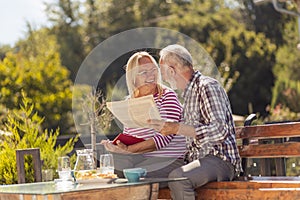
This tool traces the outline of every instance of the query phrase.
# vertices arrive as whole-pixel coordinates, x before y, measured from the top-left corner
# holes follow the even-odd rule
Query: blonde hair
[[[135,98],[135,91],[136,89],[135,84],[135,80],[138,72],[135,70],[134,69],[139,66],[139,60],[144,57],[149,58],[154,65],[156,66],[158,71],[157,76],[157,87],[159,95],[160,97],[162,93],[161,78],[160,68],[159,68],[157,63],[155,59],[147,52],[143,51],[140,52],[138,52],[132,55],[129,59],[126,66],[126,81],[129,94],[129,95],[131,98]]]

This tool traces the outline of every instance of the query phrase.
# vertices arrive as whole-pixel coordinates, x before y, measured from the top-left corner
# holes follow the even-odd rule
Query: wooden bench
[[[236,127],[236,136],[238,143],[239,153],[242,158],[242,162],[244,173],[236,180],[228,182],[212,182],[207,184],[202,187],[196,189],[196,199],[199,200],[229,200],[236,199],[241,200],[245,199],[249,200],[256,199],[282,199],[289,200],[300,199],[300,177],[296,176],[286,176],[286,172],[285,159],[289,157],[300,157],[300,142],[295,138],[300,136],[300,122],[291,122],[289,123],[282,123],[261,125]],[[260,160],[260,169],[255,176],[249,174],[249,160],[253,158]],[[171,199],[169,188],[164,188],[159,191],[159,199]],[[275,172],[270,171],[270,158],[275,158],[275,165]],[[252,159],[252,164],[254,163]]]

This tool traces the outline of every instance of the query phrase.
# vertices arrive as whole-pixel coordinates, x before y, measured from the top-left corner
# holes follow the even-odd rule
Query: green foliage
[[[233,112],[237,114],[244,115],[248,114],[248,104],[254,104],[254,112],[264,113],[266,106],[271,102],[271,88],[273,85],[273,79],[272,68],[275,61],[275,56],[276,46],[267,38],[262,34],[247,30],[245,24],[239,23],[244,19],[238,11],[226,6],[223,1],[205,1],[197,0],[186,4],[176,3],[172,4],[171,11],[173,14],[167,19],[161,22],[160,25],[177,30],[186,34],[196,40],[199,41],[212,57],[218,67],[224,86],[229,93],[229,97],[232,103]]]
[[[184,3],[179,1],[171,4],[171,8],[170,15],[165,19],[160,22],[159,25],[168,28],[174,29],[186,34],[190,37],[203,44],[207,43],[209,40],[211,32],[215,30],[220,32],[220,34],[227,31],[230,27],[232,28],[236,28],[240,26],[236,18],[234,18],[232,10],[231,10],[224,5],[224,1],[210,1],[195,0],[188,2]]]
[[[57,40],[60,45],[59,51],[61,56],[61,62],[64,67],[65,65],[68,70],[69,70],[70,74],[69,76],[72,81],[75,81],[76,75],[81,63],[84,59],[86,55],[84,50],[83,52],[84,46],[81,36],[79,32],[79,27],[74,27],[70,26],[67,28],[60,28],[62,27],[53,28],[52,32],[56,35]]]
[[[279,105],[283,105],[285,107],[289,108],[290,111],[300,113],[300,101],[299,103],[300,95],[300,81],[295,81],[288,79],[286,79],[278,78],[273,89],[273,96],[272,107],[275,107]]]
[[[300,104],[299,100],[300,96],[300,70],[299,66],[300,60],[300,51],[296,48],[296,44],[298,40],[298,31],[296,25],[296,19],[293,21],[291,21],[285,24],[285,32],[284,39],[286,43],[279,48],[276,55],[276,64],[274,67],[273,71],[275,75],[276,79],[275,84],[273,90],[272,105],[271,103],[272,109],[278,105],[282,105],[282,107],[287,107],[292,112],[300,113]]]
[[[74,144],[78,139],[77,137],[71,139],[63,146],[59,146],[55,147],[56,141],[59,134],[59,129],[54,130],[56,131],[41,130],[41,125],[43,120],[34,109],[34,106],[31,100],[22,93],[22,105],[21,103],[19,112],[8,113],[6,126],[8,131],[13,135],[6,136],[0,144],[0,184],[10,184],[17,183],[16,160],[15,150],[19,149],[34,148],[40,148],[41,154],[41,159],[43,163],[42,169],[51,169],[55,170],[57,167],[57,157],[68,154],[73,150]],[[31,157],[25,156],[25,162],[26,182],[33,182],[33,169]]]
[[[254,104],[257,111],[264,111],[266,105],[270,103],[271,87],[273,79],[270,67],[274,61],[269,56],[269,47],[273,48],[269,41],[263,42],[266,38],[262,36],[257,37],[263,41],[256,41],[256,36],[254,32],[247,32],[245,25],[241,23],[243,17],[235,7],[230,5],[236,5],[237,1],[225,2],[221,0],[207,1],[200,0],[188,1],[167,1],[145,0],[124,1],[118,0],[105,0],[95,1],[62,1],[48,10],[53,20],[56,34],[62,32],[59,35],[61,46],[68,46],[62,44],[68,41],[65,37],[80,33],[82,39],[75,41],[84,43],[82,51],[85,55],[103,40],[117,33],[133,28],[147,26],[154,26],[173,29],[181,32],[201,43],[204,48],[211,54],[221,73],[223,83],[227,91],[231,89],[234,83],[241,86],[234,89],[234,94],[245,93],[242,95],[232,95],[230,98],[235,100],[237,104],[233,105],[236,113],[241,114],[248,114],[247,106],[250,95],[255,94],[250,100]],[[106,83],[115,84],[112,79],[116,79],[122,75],[123,71],[117,72],[115,69],[110,75],[101,79],[104,84],[100,85],[101,89],[106,93]],[[242,87],[249,87],[256,76],[265,81],[264,87],[258,86],[250,93]],[[269,64],[256,72],[255,75],[250,75],[252,79],[247,79],[249,73],[253,72],[261,66],[256,63],[260,60],[260,64],[269,63]],[[65,55],[76,50],[81,47],[77,47],[62,51],[62,55]],[[126,63],[116,62],[116,66],[122,66]],[[238,71],[247,67],[251,69],[242,72]],[[78,10],[79,7],[84,8],[82,13]],[[263,63],[262,61],[267,55],[267,61]],[[248,62],[253,58],[255,58],[249,66]],[[257,96],[257,89],[261,90]],[[75,67],[70,65],[68,69]],[[249,35],[252,39],[247,39]],[[66,30],[72,31],[67,33]],[[235,43],[227,45],[231,42]],[[235,49],[234,45],[238,45]],[[248,47],[250,43],[251,48]]]
[[[71,102],[72,98],[71,87],[72,82],[68,79],[69,73],[67,69],[61,65],[61,63],[58,51],[58,46],[54,37],[49,35],[46,29],[42,29],[35,32],[31,32],[27,40],[19,43],[18,46],[18,51],[15,53],[9,51],[3,61],[0,61],[0,103],[11,110],[17,107],[21,98],[21,90],[26,91],[26,94],[32,98],[35,103],[35,107],[43,116],[47,116],[42,126],[51,129],[60,127],[62,132],[72,131],[73,123],[71,116]]]
[[[270,116],[265,120],[295,120],[299,119],[300,103],[299,105],[300,89],[300,85],[299,81],[300,77],[300,70],[299,65],[300,61],[299,56],[300,52],[297,50],[296,46],[299,39],[299,34],[298,30],[297,19],[295,16],[284,13],[277,12],[273,7],[272,2],[267,3],[260,5],[254,5],[252,0],[246,0],[241,3],[245,6],[241,9],[245,20],[246,19],[248,27],[257,32],[261,32],[274,43],[276,44],[277,48],[275,54],[276,59],[272,67],[272,71],[274,75],[274,86],[272,90],[272,97],[268,111],[270,112]],[[292,11],[296,11],[296,2],[278,2],[282,8]]]
[[[286,161],[286,175],[289,176],[298,176],[300,175],[299,171],[300,173],[300,158],[298,157],[294,157],[296,158],[287,158]]]
[[[6,52],[10,51],[13,49],[8,45],[3,45],[3,47],[0,43],[0,60],[3,60],[5,57]]]
[[[283,38],[283,34],[285,30],[284,25],[286,21],[294,17],[289,15],[281,13],[275,10],[272,1],[265,1],[265,3],[257,5],[254,4],[253,0],[242,0],[241,3],[240,11],[243,17],[242,19],[243,23],[248,27],[246,28],[259,33],[263,33],[270,41],[278,46],[280,46],[284,43]]]
[[[73,125],[70,119],[70,97],[68,89],[70,83],[65,84],[48,79],[44,82],[39,81],[39,77],[48,77],[49,63],[51,59],[55,66],[65,65],[69,71],[68,75],[64,74],[65,69],[56,71],[58,77],[70,77],[74,80],[77,71],[84,57],[99,43],[113,35],[128,29],[147,26],[168,28],[183,33],[199,42],[212,57],[219,69],[225,87],[229,94],[234,113],[246,116],[250,110],[248,105],[253,105],[253,112],[260,113],[263,117],[268,113],[264,110],[269,103],[273,108],[279,104],[286,106],[293,112],[298,112],[299,108],[299,93],[298,84],[300,69],[298,64],[300,56],[296,49],[298,25],[294,16],[283,14],[274,10],[271,1],[261,5],[255,5],[252,0],[241,1],[237,0],[215,0],[211,1],[197,0],[190,1],[172,0],[163,1],[151,0],[134,0],[130,1],[116,0],[73,0],[60,0],[53,4],[48,4],[48,17],[53,24],[52,28],[39,30],[38,33],[30,30],[27,41],[19,44],[19,53],[6,54],[7,59],[4,67],[0,65],[0,103],[12,110],[20,96],[20,89],[24,88],[36,103],[36,108],[46,117],[44,125],[50,128],[60,126],[63,133]],[[125,73],[114,69],[108,70],[110,75],[102,78],[100,87],[106,95],[106,84],[114,84],[116,80]],[[44,60],[34,63],[29,62],[31,67],[24,67],[22,60],[28,60],[31,54],[30,60],[35,60],[35,56],[41,54]],[[49,83],[62,88],[41,89],[43,85],[49,87]],[[291,3],[279,2],[288,9],[293,9]],[[41,75],[34,69],[43,68],[47,72]],[[120,61],[112,63],[117,67],[125,65]],[[21,74],[34,73],[24,80]],[[44,92],[52,94],[48,97],[43,96]],[[29,90],[43,91],[38,94]],[[60,52],[62,62],[57,60]],[[59,45],[53,43],[56,39]],[[286,95],[292,93],[292,98]],[[52,103],[54,98],[57,104]],[[60,90],[62,93],[52,91]],[[9,81],[6,76],[10,76]]]
[[[147,26],[157,26],[157,22],[163,19],[166,14],[167,16],[170,5],[164,1],[150,0],[134,0],[130,1],[116,0],[90,0],[82,1],[76,0],[72,1],[68,0],[55,3],[48,4],[47,8],[47,12],[49,19],[53,24],[51,31],[56,37],[59,42],[60,46],[59,50],[61,54],[62,62],[71,72],[70,76],[73,81],[75,80],[76,73],[84,58],[99,44],[104,40],[113,35],[132,28]]]
[[[58,52],[60,53],[62,65],[66,67],[69,71],[69,78],[73,81],[75,80],[77,72],[79,68],[81,63],[85,57],[86,53],[84,49],[84,45],[80,23],[82,20],[82,15],[80,12],[80,2],[77,0],[61,0],[46,4],[46,11],[49,20],[53,23],[53,27],[48,32],[55,37],[59,45]]]
[[[269,116],[264,119],[267,122],[278,121],[276,122],[285,121],[294,121],[299,120],[300,116],[300,112],[297,113],[290,110],[290,108],[280,104],[279,104],[274,107],[274,108],[270,106],[267,108],[270,113]]]
[[[213,34],[212,39],[217,45],[214,51],[213,55],[216,55],[216,60],[222,60],[222,64],[227,64],[231,68],[230,72],[233,73],[239,72],[239,76],[232,88],[229,92],[229,96],[231,100],[234,114],[244,114],[249,112],[248,108],[248,104],[254,105],[252,112],[258,112],[266,116],[265,107],[270,104],[272,92],[271,88],[273,85],[273,79],[272,69],[275,59],[276,46],[269,41],[263,34],[257,34],[252,31],[246,31],[242,28],[237,29],[232,29],[225,34],[224,33],[221,41],[217,35]]]

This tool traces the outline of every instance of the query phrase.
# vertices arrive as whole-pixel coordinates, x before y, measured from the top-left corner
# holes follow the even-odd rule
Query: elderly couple
[[[166,47],[160,51],[159,66],[154,58],[146,52],[138,52],[131,56],[127,63],[126,72],[126,79],[129,92],[129,98],[135,98],[147,95],[153,95],[156,104],[163,120],[148,120],[149,126],[144,128],[136,128],[124,127],[124,133],[145,139],[145,141],[132,145],[127,146],[119,141],[114,145],[108,141],[102,141],[107,150],[113,153],[115,162],[115,170],[119,177],[123,177],[122,168],[142,167],[147,169],[149,177],[187,177],[186,181],[169,182],[168,185],[171,191],[172,198],[176,200],[195,199],[194,189],[212,181],[232,180],[241,170],[241,163],[236,144],[233,119],[229,100],[225,91],[217,81],[194,70],[192,57],[188,50],[182,46],[175,44]],[[182,90],[183,104],[179,102],[176,94],[172,89]],[[161,83],[161,77],[170,84],[172,90]]]

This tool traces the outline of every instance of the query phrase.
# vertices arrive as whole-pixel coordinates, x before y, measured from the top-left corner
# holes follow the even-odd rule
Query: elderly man
[[[169,45],[160,51],[160,63],[162,76],[165,81],[169,83],[172,88],[183,91],[183,119],[181,123],[156,120],[149,120],[149,126],[164,135],[175,134],[187,136],[187,152],[185,156],[186,164],[181,167],[176,169],[168,175],[173,178],[180,177],[188,177],[187,181],[170,182],[169,186],[171,193],[173,199],[178,200],[195,199],[195,194],[194,189],[212,181],[231,181],[241,170],[241,160],[237,149],[234,125],[229,99],[225,91],[218,81],[212,78],[202,75],[200,72],[193,69],[193,64],[192,57],[186,48],[179,45]]]

